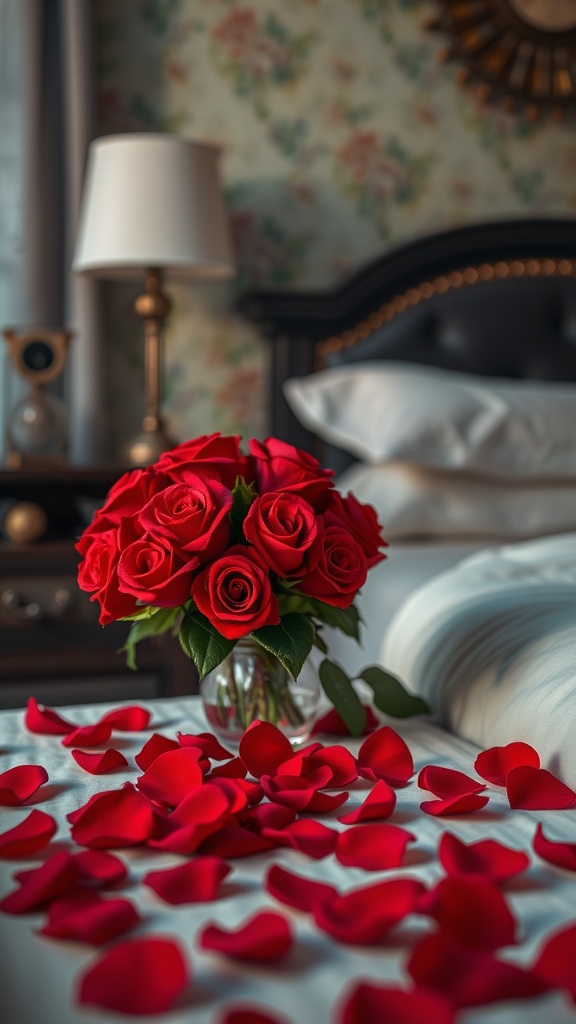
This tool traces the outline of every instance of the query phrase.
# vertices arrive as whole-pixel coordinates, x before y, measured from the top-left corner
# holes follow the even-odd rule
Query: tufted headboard
[[[327,365],[381,359],[409,361],[488,376],[550,380],[576,380],[576,219],[520,219],[473,225],[428,236],[387,253],[335,289],[319,293],[309,292],[266,291],[247,293],[240,302],[244,313],[259,322],[271,343],[269,432],[315,454],[324,463],[340,471],[351,459],[343,453],[322,444],[295,419],[282,394],[283,381],[293,376],[304,376]]]

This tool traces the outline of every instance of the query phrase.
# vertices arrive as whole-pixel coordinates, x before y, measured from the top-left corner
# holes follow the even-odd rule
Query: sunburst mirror
[[[576,0],[436,0],[440,11],[430,26],[448,35],[451,44],[439,55],[442,60],[456,59],[465,65],[456,73],[458,82],[476,84],[481,99],[499,101],[508,107],[522,106],[530,117],[537,117],[540,112],[549,111],[560,117],[569,111],[576,112]]]

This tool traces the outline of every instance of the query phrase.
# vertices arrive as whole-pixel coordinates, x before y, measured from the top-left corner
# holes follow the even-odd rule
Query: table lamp
[[[135,301],[135,312],[144,323],[146,409],[141,432],[127,447],[126,460],[130,466],[149,465],[174,444],[165,431],[161,413],[162,375],[162,328],[172,304],[163,289],[164,275],[199,278],[224,279],[235,275],[229,226],[218,175],[218,149],[214,146],[166,134],[132,133],[94,139],[90,147],[72,270],[101,278],[121,280],[144,278],[144,290]]]

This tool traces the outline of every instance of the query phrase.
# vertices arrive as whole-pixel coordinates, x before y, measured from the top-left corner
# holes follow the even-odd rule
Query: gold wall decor
[[[449,44],[438,54],[441,61],[457,60],[461,65],[456,74],[457,83],[473,86],[481,100],[498,102],[508,109],[522,109],[528,118],[535,120],[542,114],[550,113],[559,120],[576,111],[576,0],[437,0],[438,14],[429,24],[429,28],[440,31],[449,38]]]

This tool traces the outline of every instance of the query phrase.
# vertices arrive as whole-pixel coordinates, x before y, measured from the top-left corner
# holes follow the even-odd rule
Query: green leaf
[[[254,500],[255,494],[251,486],[247,485],[242,477],[237,477],[235,485],[231,493],[233,500],[230,516],[232,539],[232,543],[245,542],[243,527],[244,520],[250,506]]]
[[[198,671],[200,680],[213,669],[219,665],[235,646],[235,641],[223,637],[208,620],[197,609],[189,608],[185,614],[178,635],[182,647],[186,655],[192,660]]]
[[[263,647],[275,655],[296,680],[314,643],[315,631],[314,626],[304,614],[291,613],[284,616],[279,625],[265,626],[252,632],[251,636]]]
[[[366,712],[348,677],[341,667],[328,659],[324,659],[321,663],[319,669],[320,680],[325,693],[353,735],[358,736],[362,734],[366,721]]]
[[[128,667],[134,670],[137,668],[135,657],[135,650],[136,644],[147,637],[164,633],[173,626],[180,610],[179,608],[152,608],[146,618],[140,618],[133,622],[126,641],[122,651],[126,652],[126,660]]]
[[[374,693],[374,703],[379,710],[393,717],[402,718],[429,712],[429,706],[420,698],[409,694],[399,680],[379,666],[367,666],[358,677],[365,681]]]
[[[309,615],[359,641],[359,626],[361,621],[359,612],[353,603],[348,609],[343,609],[326,604],[318,600],[296,592],[279,595],[279,602],[281,613],[290,612],[297,612]]]
[[[328,653],[328,649],[327,645],[322,637],[318,631],[316,630],[314,641],[314,646],[327,656]]]

